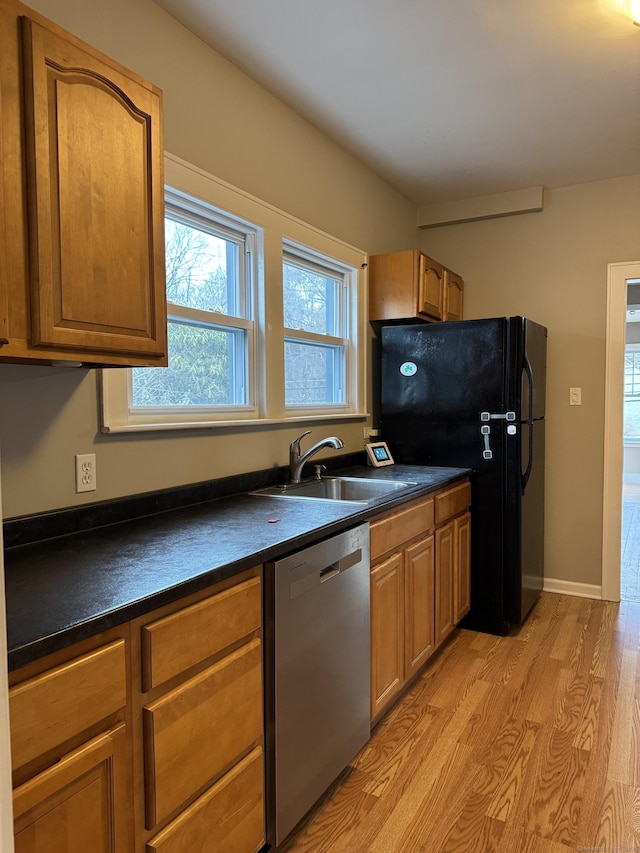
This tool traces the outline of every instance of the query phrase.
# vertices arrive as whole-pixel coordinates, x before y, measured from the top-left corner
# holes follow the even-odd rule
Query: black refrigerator
[[[462,624],[472,629],[502,635],[523,621],[542,591],[544,568],[544,532],[545,381],[547,329],[525,318],[519,316],[442,323],[383,326],[380,330],[381,376],[381,438],[387,442],[397,463],[472,468],[471,609]]]

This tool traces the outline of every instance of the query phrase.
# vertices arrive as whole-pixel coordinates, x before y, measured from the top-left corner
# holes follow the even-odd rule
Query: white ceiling
[[[623,16],[611,0],[299,0],[155,0],[162,7],[247,74],[349,150],[417,205],[448,201],[544,185],[550,188],[639,173],[640,169],[640,29]]]

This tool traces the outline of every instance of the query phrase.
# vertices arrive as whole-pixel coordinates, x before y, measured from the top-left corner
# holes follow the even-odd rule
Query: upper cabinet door
[[[442,265],[421,253],[420,260],[419,295],[418,313],[434,320],[442,320],[444,315],[444,269]]]
[[[4,180],[3,175],[0,175],[0,347],[8,342],[8,273],[6,260],[7,254],[5,240],[6,240],[5,215],[4,186]],[[2,170],[4,162],[2,134],[0,132],[0,170]],[[0,87],[0,116],[2,113],[2,92]]]
[[[96,361],[109,362],[108,353],[132,354],[132,363],[141,363],[140,356],[159,361],[166,353],[166,309],[163,223],[164,213],[161,93],[155,87],[111,64],[73,38],[64,39],[57,30],[23,16],[25,119],[29,226],[31,306],[31,344],[37,347],[98,353]]]
[[[445,321],[454,321],[461,320],[463,316],[463,305],[464,283],[462,277],[449,270],[445,269],[444,277],[445,285],[445,312],[444,317]]]

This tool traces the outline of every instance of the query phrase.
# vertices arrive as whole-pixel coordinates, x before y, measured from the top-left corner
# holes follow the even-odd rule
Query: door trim
[[[607,270],[607,308],[605,354],[605,394],[603,496],[602,579],[602,599],[619,602],[620,594],[623,451],[622,426],[623,416],[623,381],[626,323],[626,295],[627,279],[640,278],[640,262],[610,263]]]

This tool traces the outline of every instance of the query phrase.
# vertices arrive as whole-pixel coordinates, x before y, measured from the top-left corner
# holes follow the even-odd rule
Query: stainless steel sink
[[[269,487],[252,492],[250,494],[275,497],[320,500],[343,501],[361,503],[368,503],[407,490],[414,488],[419,484],[414,482],[367,478],[349,477],[325,477],[294,484]]]

